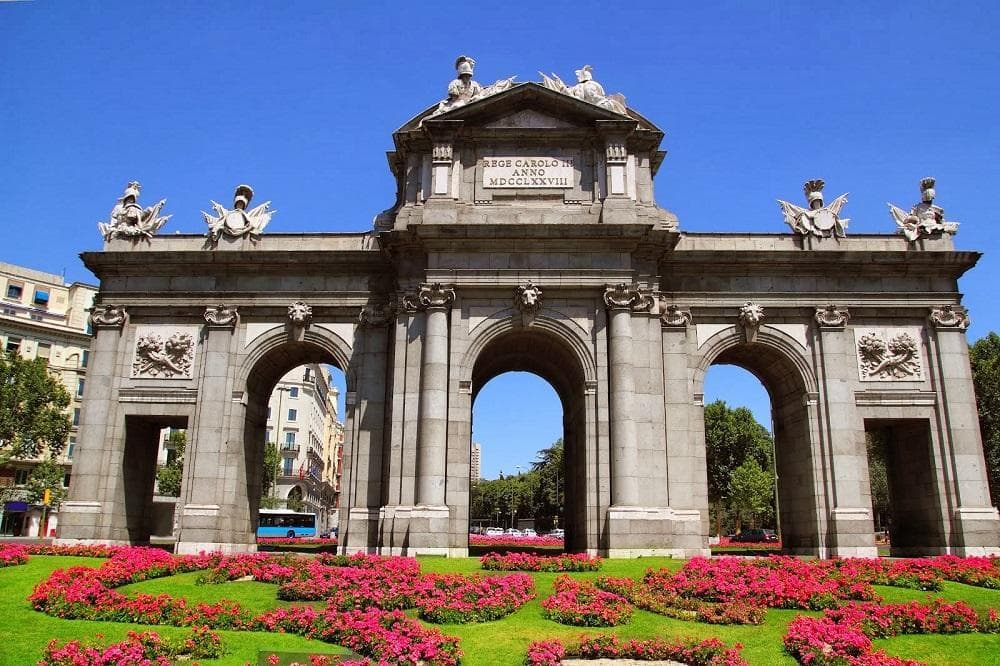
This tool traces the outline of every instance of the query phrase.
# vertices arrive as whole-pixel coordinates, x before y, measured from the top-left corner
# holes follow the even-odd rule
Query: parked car
[[[563,528],[558,528],[553,530],[549,534],[549,536],[561,539],[565,537],[565,532]]]
[[[502,536],[504,533],[503,529],[496,527],[490,527],[485,530],[485,536]]]
[[[522,530],[521,535],[524,537],[536,537],[537,535],[536,531],[535,530],[530,528],[525,528],[527,529]]]
[[[504,533],[508,536],[517,537],[523,536],[522,535],[521,531],[515,528],[507,528]]]
[[[754,543],[775,542],[778,540],[776,534],[771,530],[766,530],[758,528],[741,530],[731,541],[741,543]]]

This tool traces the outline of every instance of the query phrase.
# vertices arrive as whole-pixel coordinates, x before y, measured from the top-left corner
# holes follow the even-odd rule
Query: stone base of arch
[[[451,509],[445,505],[427,505],[405,506],[384,506],[379,513],[379,542],[378,553],[382,555],[402,555],[406,556],[429,555],[456,557],[468,557],[468,547],[454,547],[450,523]]]
[[[193,554],[213,552],[217,552],[225,554],[237,554],[258,552],[256,543],[207,542],[182,541],[178,541],[175,546],[174,550],[175,554]]]
[[[608,546],[604,554],[610,558],[632,558],[646,556],[661,556],[685,558],[701,555],[710,555],[701,512],[697,510],[679,510],[668,507],[613,506],[608,509]]]
[[[822,556],[827,557],[858,557],[871,558],[878,557],[878,550],[874,541],[874,533],[871,510],[863,507],[838,507],[831,512],[829,529],[833,537],[834,545]]]

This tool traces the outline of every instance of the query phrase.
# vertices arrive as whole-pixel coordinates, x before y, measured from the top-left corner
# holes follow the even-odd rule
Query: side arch
[[[344,372],[347,392],[355,390],[356,374],[350,363],[353,352],[352,346],[337,334],[321,327],[313,327],[305,331],[301,340],[294,340],[284,326],[275,326],[253,340],[247,350],[246,356],[237,371],[236,386],[245,388],[249,393],[260,384],[274,384],[284,372],[293,367],[309,363],[332,363]]]
[[[718,331],[698,348],[698,361],[693,374],[693,393],[702,393],[706,373],[712,365],[720,363],[737,365],[756,375],[765,386],[776,386],[785,383],[790,379],[797,379],[803,391],[814,395],[818,390],[818,383],[806,351],[799,342],[783,331],[764,325],[758,332],[755,343],[746,343],[740,329],[734,326]],[[787,368],[794,368],[797,377],[791,378],[787,376]]]

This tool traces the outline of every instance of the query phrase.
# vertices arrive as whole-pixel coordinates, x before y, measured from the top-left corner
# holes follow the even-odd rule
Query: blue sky
[[[590,63],[599,82],[665,130],[668,155],[656,180],[657,198],[690,231],[785,232],[775,198],[799,201],[804,180],[824,177],[829,197],[850,191],[848,233],[892,233],[886,200],[907,207],[917,200],[919,178],[937,176],[939,201],[949,218],[962,222],[955,244],[986,255],[961,283],[973,321],[970,340],[1000,328],[994,286],[1000,278],[996,188],[1000,150],[1000,2],[813,3],[677,2],[414,3],[258,2],[75,2],[0,2],[0,223],[5,233],[0,259],[93,282],[76,255],[101,246],[95,223],[105,218],[127,180],[139,179],[146,205],[165,197],[173,217],[163,231],[202,232],[209,199],[228,200],[236,183],[247,182],[278,210],[269,232],[368,230],[374,215],[392,204],[394,186],[384,158],[394,129],[443,96],[458,53],[477,58],[476,78],[485,84],[515,74],[520,81],[538,80],[538,69],[572,79],[573,70]],[[477,437],[505,471],[525,462],[558,431],[559,412],[539,414],[534,437],[517,437],[525,452],[510,445],[510,420],[524,396],[506,389],[493,401],[495,429],[477,412]],[[742,391],[726,380],[728,402],[741,404]]]

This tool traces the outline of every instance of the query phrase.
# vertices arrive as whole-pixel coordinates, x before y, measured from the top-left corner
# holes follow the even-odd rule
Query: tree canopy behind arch
[[[60,381],[49,373],[46,362],[42,359],[26,360],[16,353],[0,354],[0,464],[12,458],[37,458],[47,449],[49,456],[58,455],[65,447],[71,427],[71,421],[65,410],[70,403],[70,395]]]
[[[994,331],[970,346],[970,359],[976,396],[978,414],[990,489],[994,504],[1000,504],[1000,336]]]

